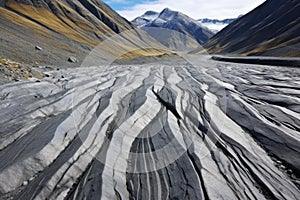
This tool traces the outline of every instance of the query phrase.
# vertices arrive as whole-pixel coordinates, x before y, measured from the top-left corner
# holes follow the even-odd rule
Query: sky
[[[102,0],[115,10],[121,15],[129,20],[132,20],[137,17],[150,10],[160,12],[165,8],[169,8],[175,11],[179,11],[195,19],[208,18],[214,19],[218,19],[235,18],[242,14],[245,14],[252,10],[264,2],[266,0]]]

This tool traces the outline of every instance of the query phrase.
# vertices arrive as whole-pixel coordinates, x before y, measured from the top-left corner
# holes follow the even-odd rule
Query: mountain
[[[158,17],[159,17],[159,13],[154,11],[149,11],[145,12],[142,16],[136,18],[131,22],[135,25],[139,27],[141,27],[149,23]]]
[[[215,33],[219,32],[220,31],[231,23],[235,21],[236,19],[237,18],[223,19],[225,20],[214,19],[202,18],[204,19],[199,19],[198,21]]]
[[[24,63],[34,63],[54,65],[64,65],[71,64],[65,62],[69,56],[76,56],[80,62],[88,55],[90,51],[102,41],[122,32],[134,29],[136,27],[121,16],[100,0],[66,0],[62,1],[58,0],[0,0],[0,57],[9,58]],[[145,43],[149,44],[154,43],[149,41],[145,33],[134,31],[135,35],[128,36],[127,40],[132,40],[136,41],[142,38],[146,40]],[[150,50],[144,50],[143,55],[147,54]]]
[[[207,28],[203,26],[197,21],[180,12],[169,10],[171,9],[166,8],[160,13],[149,11],[133,20],[132,23],[137,26],[143,29],[160,42],[167,46],[177,50],[189,49],[193,49],[209,39],[211,37],[215,34]],[[169,32],[164,30],[174,30]]]
[[[299,52],[300,45],[300,1],[290,0],[278,0],[276,1],[268,0],[249,13],[241,17],[229,25],[204,44],[204,47],[207,48],[210,53],[221,53],[247,55],[281,56],[300,57],[300,50]]]

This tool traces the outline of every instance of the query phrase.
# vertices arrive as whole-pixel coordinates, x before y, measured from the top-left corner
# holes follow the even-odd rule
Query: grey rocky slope
[[[40,82],[31,80],[0,86],[0,199],[240,199],[299,199],[300,145],[300,70],[295,68],[223,63],[210,60],[206,57],[197,56],[192,58],[186,57],[189,62],[178,60],[168,62],[139,65],[117,65],[102,67],[91,67],[48,72],[48,76]]]

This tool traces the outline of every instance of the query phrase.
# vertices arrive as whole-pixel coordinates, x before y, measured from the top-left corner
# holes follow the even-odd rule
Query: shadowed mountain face
[[[286,56],[300,56],[300,52],[298,50],[300,47],[300,1],[292,0],[275,0],[277,1],[268,0],[251,12],[235,21],[213,37],[206,43],[203,45],[212,53],[226,53],[250,55]]]
[[[98,0],[67,0],[63,1],[55,0],[0,0],[0,34],[1,38],[0,49],[0,56],[26,63],[35,63],[35,62],[53,65],[66,65],[68,57],[72,55],[76,56],[80,62],[88,54],[91,49],[107,38],[124,31],[133,29],[135,26],[120,16],[103,2]],[[136,35],[129,35],[127,40],[136,41],[146,37],[145,33],[136,33]],[[33,47],[38,46],[43,50],[38,51]]]
[[[191,48],[200,44],[206,41],[215,34],[207,28],[201,25],[201,23],[179,12],[171,10],[167,8],[160,13],[158,13],[151,11],[146,12],[144,15],[133,20],[132,23],[138,26],[144,30],[160,42],[169,47],[176,49],[181,49],[184,47]],[[178,34],[164,35],[159,29],[160,28],[173,30],[186,36],[190,39],[184,38]],[[196,41],[196,45],[195,44],[192,40]]]

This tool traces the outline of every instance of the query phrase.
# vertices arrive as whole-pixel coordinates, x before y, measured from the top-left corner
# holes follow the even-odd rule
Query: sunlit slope
[[[38,63],[56,64],[53,60],[60,62],[65,61],[69,56],[73,55],[78,57],[80,61],[96,46],[101,42],[108,38],[125,31],[131,30],[135,28],[130,22],[120,16],[105,4],[101,1],[91,0],[60,1],[58,0],[51,1],[39,0],[36,1],[24,0],[19,1],[15,0],[2,1],[0,9],[1,46],[0,55],[10,58],[29,63],[39,62]],[[126,34],[128,40],[136,41],[143,40],[148,36],[143,32],[138,33],[132,30],[130,34]],[[140,55],[149,54],[160,54],[161,52],[156,50],[150,51],[142,51]],[[159,50],[154,41],[144,41],[148,44]],[[34,48],[37,45],[44,49],[40,52],[36,52]],[[126,51],[136,50],[128,46]],[[118,45],[126,49],[122,43]]]

